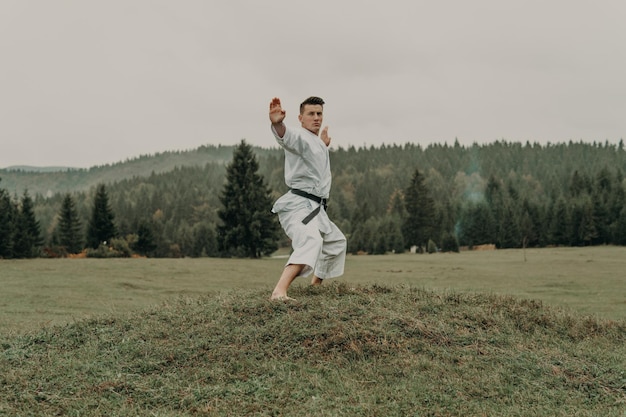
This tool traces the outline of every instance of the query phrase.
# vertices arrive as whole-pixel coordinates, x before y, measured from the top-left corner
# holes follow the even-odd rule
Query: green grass
[[[493,295],[430,291],[402,286],[352,286],[336,283],[320,288],[297,287],[292,293],[299,301],[288,303],[267,301],[267,289],[227,291],[196,297],[180,297],[144,311],[91,319],[6,339],[0,346],[0,415],[75,416],[503,416],[623,416],[626,405],[626,323],[569,314],[536,301]]]
[[[217,259],[73,259],[0,261],[0,416],[231,416],[235,415],[304,416],[626,416],[626,284],[626,248],[606,247],[483,252],[465,252],[458,254],[366,256],[348,257],[346,275],[319,288],[309,288],[301,278],[290,292],[297,302],[269,302],[268,296],[286,259],[239,260]]]
[[[0,261],[0,333],[14,333],[101,315],[124,313],[148,308],[173,297],[200,295],[210,291],[251,288],[266,289],[268,296],[286,259],[239,260],[202,258],[197,259],[47,259]],[[459,254],[360,256],[348,256],[345,275],[339,281],[351,284],[407,285],[427,289],[494,293],[530,299],[539,299],[550,305],[565,307],[580,313],[615,319],[626,319],[626,247],[594,247],[590,248],[573,248],[464,252]],[[301,279],[294,283],[296,287],[307,284],[309,280]]]

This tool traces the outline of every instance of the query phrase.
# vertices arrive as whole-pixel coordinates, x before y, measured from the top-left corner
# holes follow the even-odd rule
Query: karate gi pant
[[[292,209],[286,210],[279,204],[275,205],[273,211],[278,214],[280,223],[288,237],[291,239],[293,251],[286,265],[301,264],[305,265],[299,276],[308,277],[312,272],[321,279],[333,278],[343,275],[346,255],[347,242],[343,233],[328,217],[323,208],[307,225],[303,224],[302,220],[316,208],[317,204],[311,204],[301,197],[292,195],[287,197],[292,203],[298,200],[297,208],[292,204],[287,204]]]

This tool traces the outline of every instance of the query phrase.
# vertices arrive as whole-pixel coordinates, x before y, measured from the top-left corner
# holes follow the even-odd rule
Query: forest
[[[336,148],[331,151],[333,182],[328,210],[329,215],[347,236],[349,252],[376,254],[405,251],[413,248],[420,252],[457,251],[461,248],[493,243],[497,248],[604,245],[626,245],[626,153],[623,143],[575,142],[547,144],[502,141],[479,145],[463,146],[457,142],[423,146],[415,144]],[[113,253],[128,256],[134,252],[153,257],[226,256],[218,242],[227,172],[236,146],[204,146],[194,150],[143,156],[120,163],[85,170],[67,169],[51,172],[21,169],[0,169],[0,257],[60,256],[68,252],[67,236],[62,244],[68,212],[75,218],[71,253],[87,248],[97,195],[104,186],[115,234]],[[283,175],[283,150],[252,147],[260,175],[273,201],[286,191]],[[15,237],[31,236],[30,246],[16,253]],[[283,233],[278,233],[277,246],[288,247],[289,243]],[[27,228],[30,234],[19,233]]]

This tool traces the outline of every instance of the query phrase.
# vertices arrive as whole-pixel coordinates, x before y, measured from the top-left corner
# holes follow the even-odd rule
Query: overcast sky
[[[0,168],[15,165],[90,167],[163,151],[192,149],[205,144],[235,144],[244,138],[252,145],[275,147],[267,116],[270,98],[280,96],[287,111],[286,123],[296,125],[299,102],[312,94],[325,98],[325,121],[335,146],[419,143],[487,143],[501,139],[524,142],[605,141],[616,143],[626,136],[626,0],[408,0],[404,1],[328,0],[305,1],[291,0],[0,0]]]

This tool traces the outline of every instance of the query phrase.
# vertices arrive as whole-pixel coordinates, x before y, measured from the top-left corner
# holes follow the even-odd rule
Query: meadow
[[[62,259],[0,260],[0,332],[18,332],[102,315],[130,312],[150,307],[172,298],[241,289],[266,289],[269,294],[285,261],[284,255],[256,260],[203,258],[183,259]],[[539,300],[549,305],[558,306],[583,314],[613,319],[626,319],[626,247],[603,247],[481,251],[468,251],[427,255],[405,254],[378,256],[348,256],[345,275],[337,281],[351,285],[399,285],[443,291],[483,292]],[[307,285],[308,280],[301,278],[295,282],[294,287]]]
[[[350,256],[345,277],[315,288],[298,281],[291,292],[296,302],[272,302],[267,299],[285,258],[253,260],[203,259],[68,259],[0,261],[0,318],[0,415],[15,416],[364,416],[533,416],[624,417],[626,408],[626,333],[624,281],[625,249],[606,247],[422,255]]]

